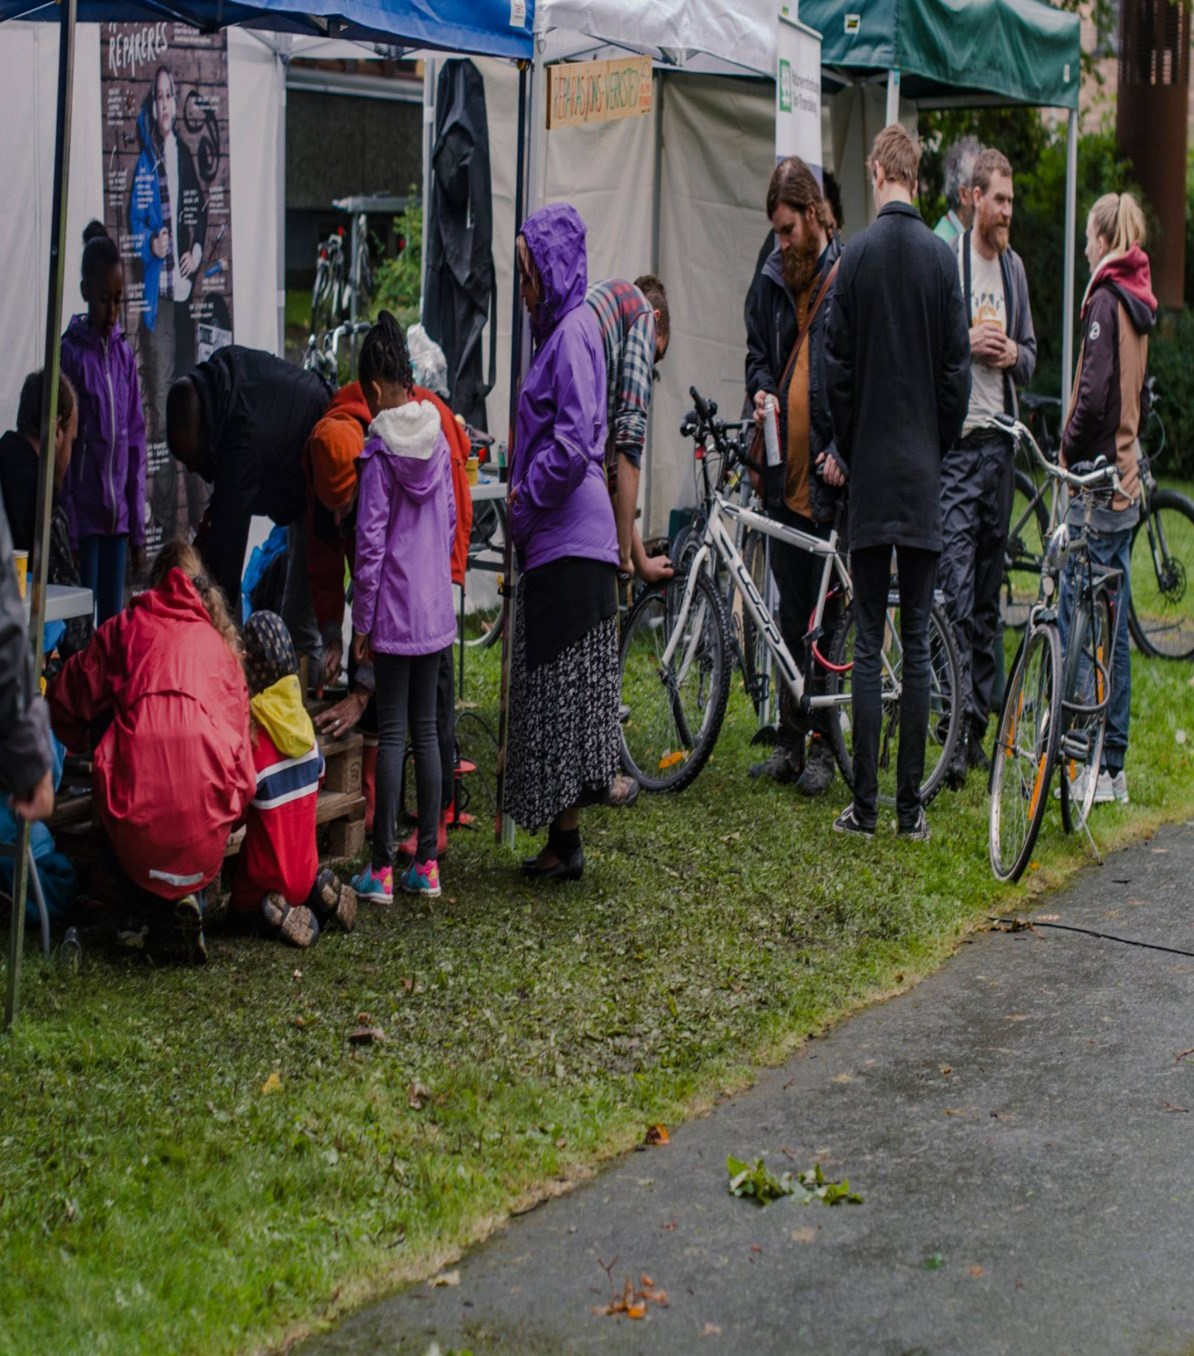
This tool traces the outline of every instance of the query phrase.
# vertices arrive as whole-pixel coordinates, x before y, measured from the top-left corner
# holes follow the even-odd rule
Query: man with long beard
[[[969,767],[989,768],[982,744],[994,698],[998,665],[995,647],[1000,643],[999,596],[1014,487],[1012,442],[1008,436],[980,427],[993,413],[1017,413],[1016,386],[1028,383],[1035,368],[1036,346],[1024,264],[1008,243],[1014,198],[1011,165],[1000,151],[988,148],[976,160],[968,195],[973,203],[973,224],[956,242],[963,299],[970,327],[971,392],[961,440],[951,448],[943,463],[941,491],[943,546],[937,575],[958,644],[963,704],[963,736],[950,771],[950,785],[961,786]]]
[[[766,210],[778,243],[751,289],[747,307],[746,385],[759,425],[764,421],[764,403],[769,395],[777,399],[780,464],[763,477],[763,503],[770,517],[822,538],[828,537],[846,470],[835,448],[825,380],[824,341],[842,243],[830,235],[828,210],[818,181],[804,162],[793,156],[777,165],[768,188]],[[834,761],[821,716],[812,721],[795,707],[786,690],[781,695],[778,737],[772,756],[751,768],[752,777],[768,776],[780,783],[795,780],[799,791],[810,796],[825,794],[834,779]],[[805,638],[820,582],[821,562],[806,551],[771,540],[771,568],[780,597],[779,626],[787,646],[799,663],[804,657]]]

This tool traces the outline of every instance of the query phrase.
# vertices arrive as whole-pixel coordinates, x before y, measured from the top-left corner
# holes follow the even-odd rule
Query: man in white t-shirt
[[[961,439],[948,451],[942,466],[943,547],[937,574],[958,643],[964,716],[963,736],[950,771],[950,785],[961,786],[969,766],[989,766],[982,747],[989,715],[995,702],[1000,638],[999,597],[1014,486],[1012,442],[1006,435],[981,427],[992,414],[1017,412],[1016,386],[1028,383],[1035,367],[1036,347],[1024,265],[1008,244],[1014,197],[1011,165],[1000,151],[988,148],[976,159],[968,195],[973,204],[973,224],[956,242],[961,289],[970,325],[971,393]]]

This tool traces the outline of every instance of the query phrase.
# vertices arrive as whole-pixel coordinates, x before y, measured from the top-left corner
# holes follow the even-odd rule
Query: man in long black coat
[[[970,378],[969,338],[955,255],[927,228],[914,205],[920,149],[901,126],[892,124],[877,136],[870,158],[878,220],[848,243],[842,256],[827,336],[827,383],[837,451],[848,467],[851,568],[857,623],[853,674],[854,802],[835,820],[835,830],[872,836],[877,818],[877,754],[882,716],[880,665],[893,546],[897,560],[903,665],[897,774],[898,831],[925,840],[929,830],[919,795],[929,710],[929,620],[942,537],[940,487],[942,457],[959,435],[967,408]],[[826,468],[827,481],[839,475],[837,468]]]

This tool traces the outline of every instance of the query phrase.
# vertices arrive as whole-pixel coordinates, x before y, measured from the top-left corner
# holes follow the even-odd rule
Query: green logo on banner
[[[779,62],[779,73],[778,86],[780,111],[786,113],[792,112],[792,73],[789,61],[781,58]]]

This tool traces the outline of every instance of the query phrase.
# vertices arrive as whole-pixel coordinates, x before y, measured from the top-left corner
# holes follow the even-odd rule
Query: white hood
[[[429,460],[436,449],[441,429],[440,415],[436,406],[428,401],[410,401],[404,405],[381,411],[369,427],[369,437],[379,437],[390,454],[422,461]]]

